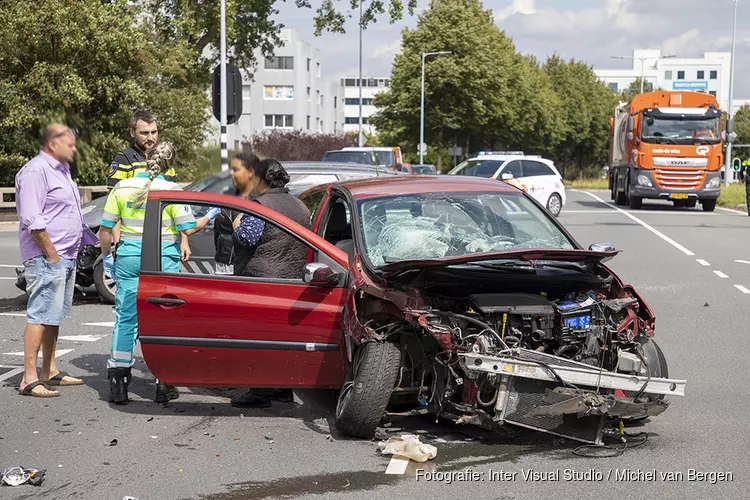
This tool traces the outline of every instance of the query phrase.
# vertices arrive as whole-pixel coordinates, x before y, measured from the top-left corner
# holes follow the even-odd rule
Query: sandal
[[[59,371],[55,376],[50,378],[46,383],[51,386],[58,386],[81,385],[85,384],[83,380],[72,377],[67,373],[63,371]],[[73,381],[66,381],[62,380],[66,377],[73,379]]]
[[[36,397],[58,397],[60,393],[49,388],[45,382],[38,380],[27,385],[22,390],[18,390],[20,395]],[[51,392],[48,394],[38,393],[33,392],[33,389],[41,385],[45,389]]]

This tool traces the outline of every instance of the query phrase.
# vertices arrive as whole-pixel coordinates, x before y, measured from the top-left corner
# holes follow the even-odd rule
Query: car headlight
[[[651,187],[652,187],[652,183],[650,179],[646,176],[641,174],[642,175],[638,175],[637,180],[637,181],[640,186]]]
[[[706,187],[710,189],[714,189],[719,187],[721,181],[720,177],[716,176],[718,177],[714,177],[709,180]]]

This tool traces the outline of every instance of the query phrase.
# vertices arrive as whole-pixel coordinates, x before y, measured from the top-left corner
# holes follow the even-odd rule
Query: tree
[[[554,88],[562,103],[562,114],[565,123],[563,127],[565,132],[563,140],[555,147],[547,149],[546,153],[555,159],[564,176],[568,167],[575,167],[580,173],[586,166],[597,166],[606,162],[609,140],[609,119],[613,114],[617,101],[617,95],[598,79],[591,67],[584,63],[571,60],[567,62],[555,54],[546,61],[544,68],[551,79]]]
[[[416,29],[402,31],[402,51],[395,57],[390,89],[374,98],[378,110],[372,121],[382,135],[397,141],[408,154],[415,151],[419,136],[421,69],[421,52],[451,51],[451,54],[427,58],[425,65],[425,142],[440,148],[456,145],[475,150],[479,147],[523,147],[535,149],[561,140],[560,101],[554,94],[549,78],[533,59],[517,54],[511,40],[495,25],[491,11],[484,10],[480,0],[432,0],[430,8],[420,17]],[[437,155],[438,168],[442,161]]]
[[[641,85],[641,78],[637,77],[625,90],[620,93],[620,100],[625,101],[630,101],[634,97],[640,93]],[[650,92],[654,90],[657,90],[652,83],[644,80],[643,91],[646,92]]]

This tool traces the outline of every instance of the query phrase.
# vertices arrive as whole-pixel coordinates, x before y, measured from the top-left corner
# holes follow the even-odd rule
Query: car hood
[[[386,275],[389,275],[412,269],[419,269],[438,268],[453,265],[480,261],[502,259],[518,259],[527,261],[544,260],[552,260],[598,264],[615,256],[621,251],[617,250],[610,252],[600,252],[578,249],[521,249],[482,253],[432,259],[404,260],[385,264],[377,269]]]

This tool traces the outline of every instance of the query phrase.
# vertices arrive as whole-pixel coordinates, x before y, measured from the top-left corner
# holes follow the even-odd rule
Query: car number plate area
[[[670,195],[670,199],[688,199],[689,197],[690,196],[686,193],[671,193]]]

